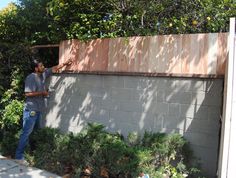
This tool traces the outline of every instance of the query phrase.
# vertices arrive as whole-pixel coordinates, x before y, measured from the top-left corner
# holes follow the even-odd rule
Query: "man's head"
[[[37,59],[34,59],[32,62],[32,70],[37,73],[43,73],[45,70],[45,68],[42,62]]]

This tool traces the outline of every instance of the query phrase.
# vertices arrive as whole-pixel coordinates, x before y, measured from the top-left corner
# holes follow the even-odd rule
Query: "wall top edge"
[[[188,34],[171,34],[161,35],[145,36],[136,36],[124,37],[108,38],[100,38],[87,40],[89,41],[98,40],[115,39],[124,39],[139,38],[157,37],[160,36],[166,37],[177,36],[187,36],[191,35],[189,36],[200,35],[209,35],[224,34],[229,34],[229,32],[221,32],[217,33],[194,33],[190,34],[192,33]],[[78,39],[70,39],[66,40],[63,40],[59,43],[61,43],[65,41],[75,41],[88,42],[86,41],[82,41]]]
[[[224,79],[224,75],[206,74],[186,74],[168,73],[152,73],[134,72],[115,72],[97,71],[74,71],[66,70],[62,72],[55,75],[66,74],[80,74],[97,75],[108,75],[125,76],[136,76],[153,77],[170,77],[187,78],[202,78],[219,79]]]

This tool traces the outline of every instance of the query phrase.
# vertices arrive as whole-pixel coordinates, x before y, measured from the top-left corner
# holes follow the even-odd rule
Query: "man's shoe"
[[[29,163],[25,160],[24,159],[20,160],[16,159],[15,162],[22,165],[27,166],[29,166]]]

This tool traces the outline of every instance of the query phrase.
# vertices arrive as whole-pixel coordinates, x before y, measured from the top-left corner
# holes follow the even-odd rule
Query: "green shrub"
[[[2,113],[2,117],[0,121],[0,125],[1,129],[10,130],[14,129],[15,130],[20,128],[20,120],[22,116],[23,110],[23,102],[15,99],[14,99],[7,105],[6,105]]]
[[[23,111],[23,103],[22,98],[21,100],[19,96],[21,95],[22,87],[21,89],[23,75],[21,70],[19,68],[15,68],[11,75],[11,81],[10,86],[11,88],[4,91],[3,95],[0,95],[0,129],[1,127],[0,134],[0,142],[4,150],[5,148],[3,147],[7,147],[9,146],[4,144],[7,142],[2,143],[3,141],[4,140],[9,139],[4,137],[10,137],[6,134],[11,133],[12,137],[18,133],[20,129],[20,123]]]
[[[79,177],[84,168],[90,169],[94,177],[101,177],[101,172],[104,172],[111,177],[116,177],[129,178],[138,177],[139,173],[143,172],[148,173],[150,177],[154,177],[156,178],[166,176],[177,178],[181,178],[187,175],[193,177],[200,173],[198,168],[190,168],[191,155],[192,153],[188,146],[187,142],[183,137],[178,134],[172,134],[168,135],[161,133],[156,133],[146,132],[142,138],[135,134],[135,138],[139,138],[138,141],[135,139],[125,141],[121,135],[109,133],[104,130],[104,126],[95,123],[89,124],[85,130],[78,134],[61,134],[57,129],[47,128],[40,129],[33,134],[31,138],[31,144],[36,145],[33,150],[28,151],[28,160],[36,167],[50,171],[60,175],[68,173],[75,177]],[[189,159],[185,159],[187,155]]]
[[[33,132],[31,136],[30,137],[30,150],[28,150],[32,153],[27,156],[32,155],[34,157],[30,157],[29,160],[32,164],[39,168],[51,171],[52,172],[59,173],[61,173],[56,171],[60,168],[58,168],[57,159],[57,153],[59,149],[59,145],[61,144],[60,139],[66,137],[66,134],[65,136],[60,133],[58,129],[46,128],[42,128],[44,129],[39,129]]]
[[[111,177],[116,177],[129,178],[138,177],[139,173],[143,172],[147,173],[152,177],[161,178],[165,176],[176,178],[180,178],[188,176],[193,177],[198,177],[201,172],[197,167],[191,167],[191,163],[193,160],[192,153],[186,140],[178,134],[172,134],[168,135],[161,133],[156,133],[146,132],[142,138],[139,135],[135,134],[135,139],[131,139],[127,138],[127,142],[120,134],[114,134],[104,131],[104,126],[95,123],[89,124],[85,130],[78,134],[63,134],[57,129],[47,128],[39,129],[33,132],[30,138],[30,147],[28,147],[26,157],[33,166],[53,172],[59,175],[63,175],[68,173],[78,178],[85,168],[89,168],[91,170],[93,177],[101,177],[102,172],[107,174]],[[3,154],[13,155],[15,151],[16,145],[19,138],[19,131],[16,135],[9,132],[5,132],[2,149]]]
[[[15,154],[15,151],[19,140],[20,132],[20,131],[15,132],[9,131],[5,131],[3,134],[3,138],[1,142],[0,153],[5,156],[14,158]]]

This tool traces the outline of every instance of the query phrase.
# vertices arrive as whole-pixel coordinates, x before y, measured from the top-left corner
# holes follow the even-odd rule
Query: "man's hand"
[[[71,58],[62,64],[65,66],[67,66],[72,64],[72,59]]]
[[[70,59],[65,62],[56,66],[52,67],[52,72],[54,73],[59,72],[59,70],[65,66],[68,66],[72,64],[72,59]]]

